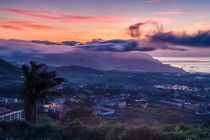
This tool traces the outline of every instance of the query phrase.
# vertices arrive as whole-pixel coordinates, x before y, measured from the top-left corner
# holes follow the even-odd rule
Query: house
[[[72,103],[78,103],[76,104],[81,103],[83,102],[83,101],[79,99],[71,98],[68,100]]]
[[[136,102],[147,102],[148,100],[143,98],[141,99],[136,99]]]
[[[65,98],[58,98],[53,101],[53,102],[58,104],[63,105],[65,101]]]
[[[83,94],[78,94],[77,96],[82,99],[86,99],[87,97],[87,95]]]
[[[178,103],[170,101],[164,100],[159,101],[162,103],[170,104],[175,106],[180,107],[182,106],[182,103]]]
[[[128,97],[132,95],[129,93],[121,93],[121,97]]]
[[[125,108],[126,106],[126,102],[119,102],[118,104],[118,108]]]
[[[94,109],[95,114],[106,115],[111,115],[115,113],[115,110],[114,109],[105,107],[98,104],[98,105],[95,106]]]
[[[50,103],[52,104],[47,104],[43,105],[43,107],[45,112],[54,111],[52,112],[61,111],[63,109],[63,105],[61,105],[57,103]]]
[[[50,103],[52,104],[47,104],[43,105],[43,107],[41,111],[38,113],[46,115],[54,120],[58,120],[61,121],[62,119],[62,113],[64,106],[59,104],[60,103]]]
[[[101,110],[100,115],[111,115],[115,113],[115,111],[113,110],[109,111],[102,111]]]
[[[17,120],[15,119],[19,120],[22,120],[23,118],[23,110],[13,111],[9,109],[1,107],[0,108],[0,120],[10,121],[13,120]]]
[[[99,110],[101,111],[97,111],[97,114],[104,115],[111,115],[115,113],[115,110],[110,108],[103,107]]]
[[[24,102],[22,100],[15,98],[11,98],[3,97],[0,101],[0,102],[9,103],[19,103]]]

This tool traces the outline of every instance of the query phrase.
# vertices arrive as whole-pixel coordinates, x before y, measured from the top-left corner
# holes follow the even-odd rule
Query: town
[[[139,84],[135,89],[130,86],[123,86],[126,79],[115,81],[115,85],[99,83],[100,79],[98,79],[97,84],[88,85],[86,82],[79,84],[73,81],[69,81],[65,82],[58,87],[57,87],[63,94],[62,98],[50,99],[48,103],[40,106],[41,113],[50,117],[55,120],[62,121],[67,113],[69,111],[79,107],[84,108],[91,109],[96,116],[103,120],[110,122],[110,121],[115,122],[135,124],[139,122],[151,125],[170,124],[174,124],[182,122],[190,124],[198,125],[204,122],[209,118],[210,112],[210,75],[204,74],[193,74],[185,73],[181,74],[167,73],[150,73],[134,74],[119,72],[119,73],[124,75],[130,81],[135,81],[138,85],[138,76],[140,80],[145,76],[147,86]],[[8,83],[6,84],[1,84],[0,90],[1,96],[0,104],[13,110],[23,110],[23,101],[19,98],[17,93],[12,95],[11,97],[3,96],[6,94],[3,94],[11,91],[10,85],[13,87],[13,91],[18,92],[22,81],[21,78],[18,80],[11,80],[3,83]],[[88,76],[93,77],[98,76],[98,75],[89,74]],[[106,79],[106,74],[99,76]],[[82,81],[78,75],[77,80]],[[162,78],[160,81],[157,77]],[[148,121],[152,119],[154,121]]]

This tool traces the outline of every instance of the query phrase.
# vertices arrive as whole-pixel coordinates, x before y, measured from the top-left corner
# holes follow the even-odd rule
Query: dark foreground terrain
[[[0,123],[0,139],[25,140],[188,140],[208,140],[210,137],[209,131],[210,132],[209,122],[204,124],[201,128],[194,128],[186,125],[180,124],[174,125],[170,125],[158,127],[150,127],[143,125],[139,126],[125,125],[121,124],[96,126],[86,125],[83,124],[79,121],[75,121],[68,123],[61,124],[54,122],[53,123],[45,120],[45,122],[39,125],[33,125],[25,121],[1,122]]]

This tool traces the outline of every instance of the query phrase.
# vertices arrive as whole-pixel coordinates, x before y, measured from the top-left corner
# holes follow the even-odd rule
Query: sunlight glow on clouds
[[[130,25],[131,22],[137,22],[140,20],[155,20],[164,24],[169,24],[171,19],[163,18],[156,18],[152,17],[142,18],[135,17],[117,16],[94,16],[80,15],[66,14],[68,13],[45,11],[31,10],[27,10],[11,8],[1,8],[0,11],[6,12],[6,14],[13,15],[20,17],[24,17],[24,20],[10,19],[0,18],[0,29],[4,29],[2,32],[9,30],[17,31],[9,34],[1,34],[0,37],[7,39],[11,38],[29,40],[30,35],[32,39],[58,41],[65,41],[68,35],[71,40],[82,41],[86,41],[91,40],[94,38],[102,38],[107,40],[110,39],[130,39],[126,32],[126,28]],[[52,37],[54,34],[58,36],[58,33],[62,35],[63,39],[58,38],[62,36],[56,37]],[[47,31],[45,32],[40,34],[40,31]]]

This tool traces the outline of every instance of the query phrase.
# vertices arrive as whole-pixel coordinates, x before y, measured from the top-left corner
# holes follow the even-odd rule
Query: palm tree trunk
[[[24,101],[24,110],[25,118],[26,120],[31,122],[35,124],[36,122],[37,124],[37,110],[36,103],[28,101],[26,98]]]

